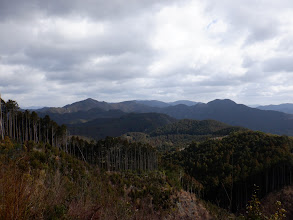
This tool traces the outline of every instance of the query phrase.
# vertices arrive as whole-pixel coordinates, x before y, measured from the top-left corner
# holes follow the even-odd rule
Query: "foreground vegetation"
[[[80,160],[58,149],[47,144],[29,142],[22,144],[13,143],[7,136],[0,144],[0,190],[0,219],[159,219],[169,214],[175,206],[176,196],[174,196],[175,188],[169,184],[164,174],[158,171],[140,172],[129,171],[121,172],[108,172],[104,170]]]

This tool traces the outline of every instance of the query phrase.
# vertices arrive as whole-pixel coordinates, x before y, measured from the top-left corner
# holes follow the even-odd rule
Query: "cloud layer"
[[[131,0],[126,2],[120,0],[102,1],[84,0],[49,1],[29,0],[25,1],[9,0],[1,0],[0,5],[0,84],[0,91],[5,99],[11,98],[17,100],[21,106],[41,105],[46,106],[60,106],[89,97],[112,102],[133,99],[156,99],[166,101],[185,99],[206,102],[216,98],[229,98],[241,103],[250,104],[275,104],[285,102],[293,102],[293,19],[293,2],[288,0],[272,1],[262,1],[242,0],[237,2],[229,0],[218,1],[214,0],[201,1],[197,0],[172,1],[168,0]]]

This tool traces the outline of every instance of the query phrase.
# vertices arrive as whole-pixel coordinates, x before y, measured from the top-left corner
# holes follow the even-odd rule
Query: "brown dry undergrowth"
[[[264,213],[268,215],[274,213],[270,213],[274,210],[276,205],[275,206],[276,201],[280,201],[282,205],[282,209],[283,207],[286,211],[286,218],[284,219],[293,219],[293,185],[289,186],[287,186],[280,190],[275,192],[270,193],[261,201]]]

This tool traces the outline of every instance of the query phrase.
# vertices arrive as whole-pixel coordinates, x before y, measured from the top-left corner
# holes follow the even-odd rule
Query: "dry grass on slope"
[[[287,186],[280,190],[269,194],[261,201],[263,209],[263,212],[267,215],[272,214],[275,212],[276,208],[276,201],[280,201],[282,205],[280,206],[286,210],[286,219],[293,219],[293,185],[289,186]]]
[[[176,215],[171,217],[170,219],[191,220],[195,219],[202,220],[210,220],[215,218],[209,213],[209,212],[204,205],[199,199],[197,199],[195,195],[187,192],[185,191],[179,191],[178,194],[177,211]]]

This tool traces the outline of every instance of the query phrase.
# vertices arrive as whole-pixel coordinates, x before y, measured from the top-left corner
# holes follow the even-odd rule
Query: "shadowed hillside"
[[[119,136],[125,133],[130,132],[148,132],[161,126],[177,121],[175,119],[163,114],[153,113],[146,113],[138,114],[133,113],[125,115],[119,118],[101,118],[90,121],[85,123],[81,123],[67,126],[72,135],[79,135],[91,137],[96,139],[100,139],[109,136]]]

